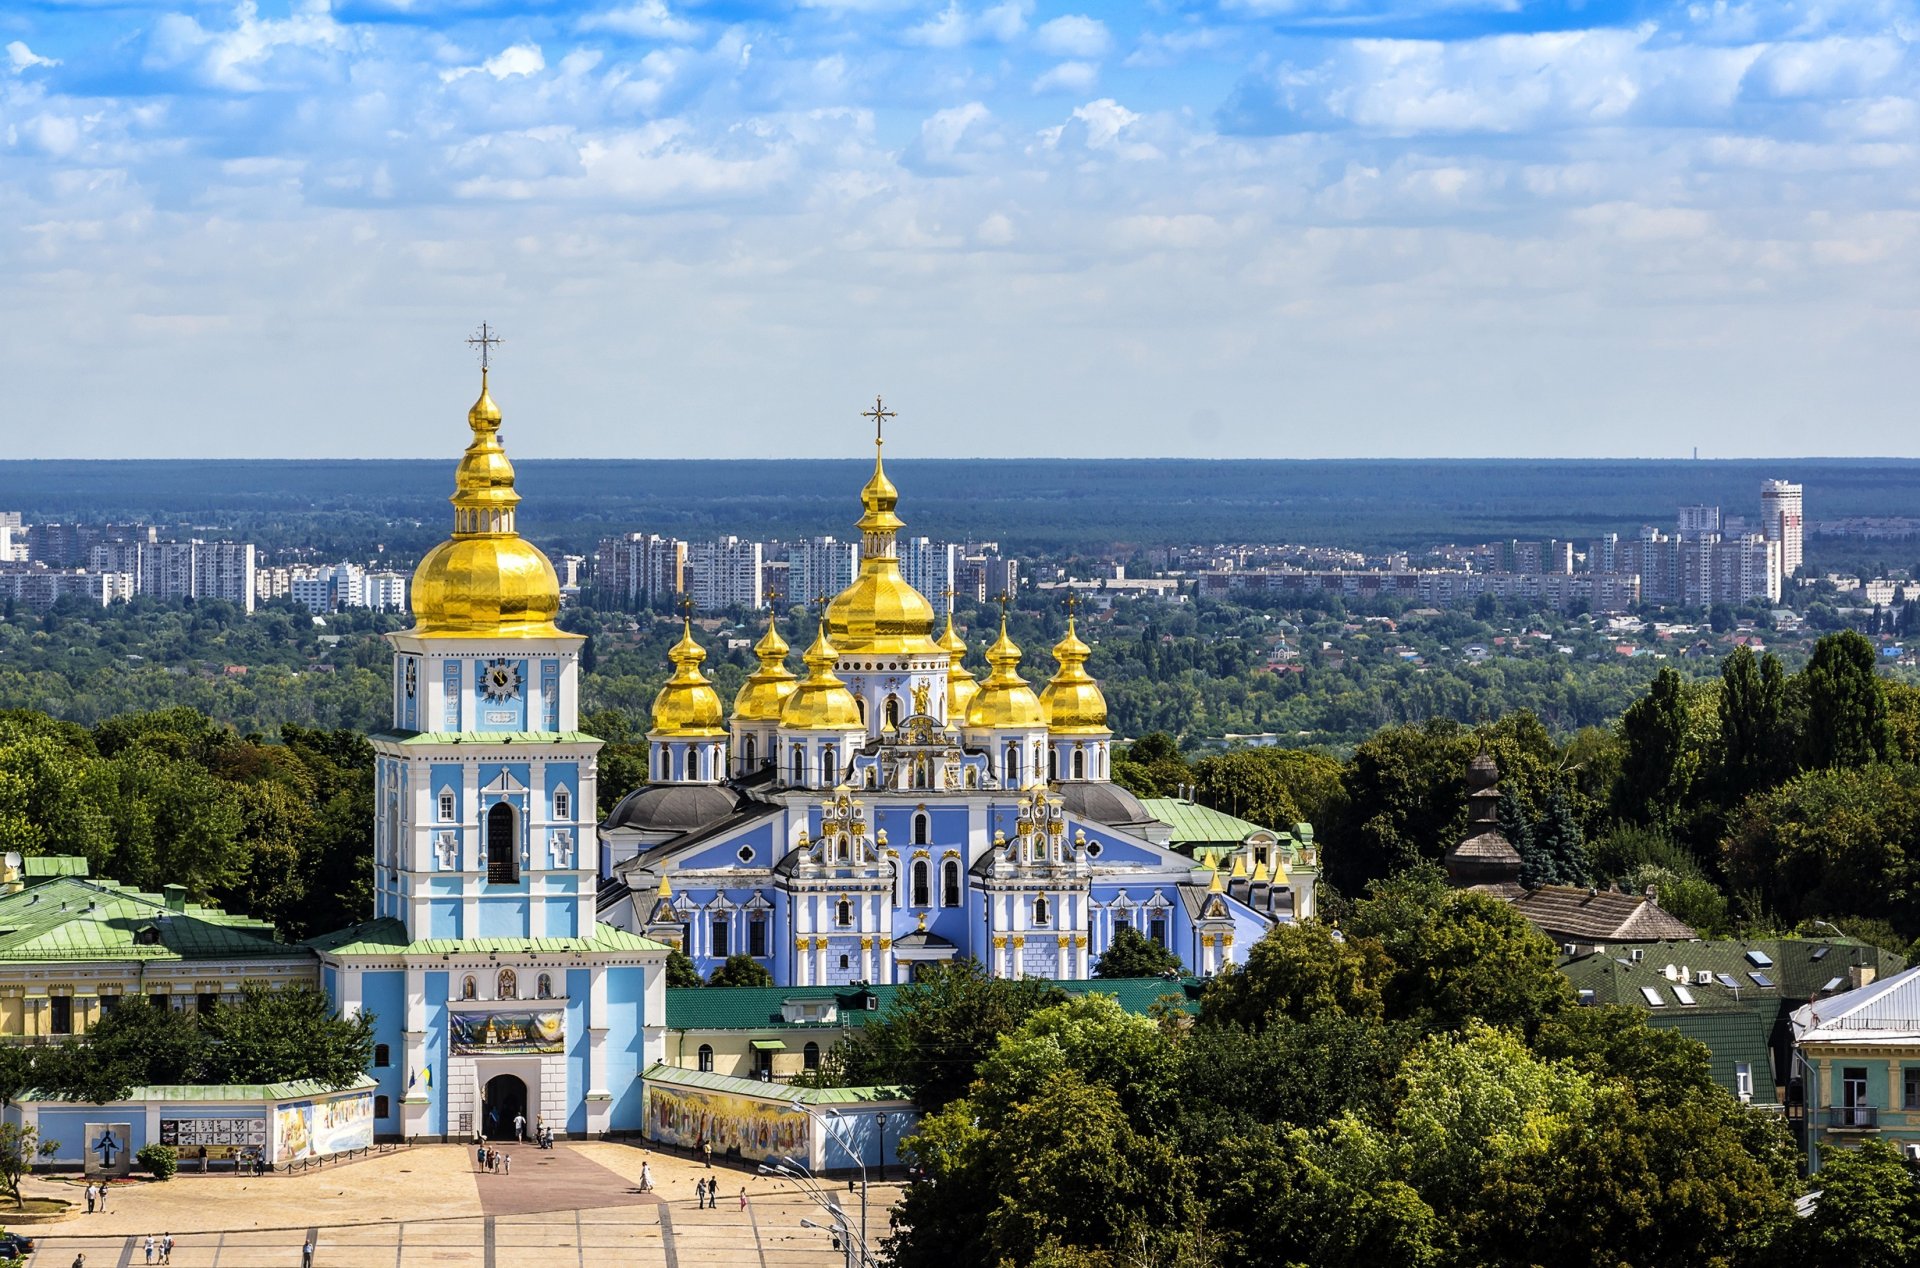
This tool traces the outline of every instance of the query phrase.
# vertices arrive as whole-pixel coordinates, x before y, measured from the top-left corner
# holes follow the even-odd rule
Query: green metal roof
[[[449,744],[490,745],[546,743],[551,744],[596,744],[604,742],[597,737],[578,731],[422,732],[389,730],[371,734],[370,739],[408,745],[444,745]]]
[[[899,1085],[818,1089],[796,1087],[754,1079],[684,1069],[662,1063],[654,1063],[637,1076],[645,1081],[765,1099],[814,1105],[850,1104],[911,1100],[906,1088]]]
[[[1267,827],[1214,809],[1176,798],[1147,798],[1140,801],[1152,817],[1172,828],[1171,842],[1175,847],[1202,844],[1239,844],[1253,834],[1264,833],[1280,838],[1291,838],[1291,833]]]
[[[1777,1104],[1766,1020],[1753,1010],[1696,1013],[1650,1012],[1647,1019],[1650,1026],[1676,1031],[1704,1044],[1710,1051],[1710,1068],[1714,1081],[1730,1093],[1738,1095],[1737,1064],[1747,1064],[1751,1073],[1751,1101],[1756,1104]]]
[[[146,893],[106,880],[92,880],[72,874],[70,865],[62,864],[46,879],[0,898],[0,962],[95,961],[133,960],[154,962],[244,958],[304,958],[304,948],[278,941],[272,924],[186,901],[180,910],[170,910],[163,895]]]
[[[884,1016],[902,988],[898,985],[884,984],[867,987],[841,986],[671,988],[666,991],[666,1023],[669,1030],[703,1031],[756,1031],[811,1030],[859,1027]],[[1145,1016],[1157,1000],[1173,995],[1182,1011],[1196,1012],[1202,984],[1199,979],[1127,979],[1056,980],[1049,983],[1069,994],[1101,993],[1113,996],[1124,1010]],[[835,1000],[839,1008],[833,1021],[807,1020],[788,1022],[782,1016],[782,1005],[789,1001]],[[868,1011],[860,1000],[865,994],[875,997],[877,1007]]]
[[[1904,958],[1856,939],[1780,939],[1667,941],[1616,947],[1564,961],[1561,967],[1577,989],[1594,989],[1598,1001],[1650,1007],[1640,987],[1654,988],[1668,1007],[1679,1006],[1665,972],[1668,965],[1687,971],[1682,982],[1702,1005],[1735,1006],[1762,1001],[1802,1002],[1849,987],[1852,967],[1872,968],[1876,979],[1889,976],[1905,967]],[[1701,969],[1715,975],[1711,984],[1698,984]],[[1733,989],[1719,980],[1722,975],[1733,980]]]
[[[409,940],[404,923],[396,919],[381,918],[311,938],[302,945],[315,951],[339,957],[366,956],[421,956],[484,953],[539,953],[667,951],[665,944],[596,922],[591,935],[584,938],[520,937]]]
[[[296,1100],[346,1092],[374,1090],[378,1081],[363,1073],[351,1083],[337,1087],[315,1080],[296,1080],[262,1084],[218,1084],[152,1085],[134,1088],[125,1100],[176,1103],[201,1103],[272,1100]],[[47,1102],[60,1100],[35,1089],[18,1098],[24,1102]]]
[[[89,873],[89,863],[84,857],[59,855],[24,857],[21,867],[22,875],[29,883],[57,877],[86,877]]]

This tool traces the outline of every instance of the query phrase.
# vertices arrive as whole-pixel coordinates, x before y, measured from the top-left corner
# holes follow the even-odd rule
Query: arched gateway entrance
[[[508,1141],[516,1139],[514,1121],[518,1116],[530,1129],[531,1117],[528,1113],[528,1097],[526,1084],[518,1077],[504,1074],[490,1079],[484,1087],[482,1121],[486,1139]]]

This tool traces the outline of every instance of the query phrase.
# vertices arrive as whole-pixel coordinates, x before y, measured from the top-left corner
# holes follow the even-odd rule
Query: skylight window
[[[1771,957],[1761,950],[1755,949],[1750,949],[1745,952],[1745,958],[1757,968],[1770,968],[1774,963]]]
[[[1823,959],[1829,953],[1831,949],[1830,945],[1822,944],[1813,951],[1811,958],[1812,962],[1817,962]]]
[[[1673,989],[1676,997],[1682,1006],[1695,1006],[1697,1002],[1690,988],[1684,985],[1676,985]]]
[[[1840,987],[1844,980],[1842,977],[1836,976],[1827,980],[1820,989],[1822,993],[1834,991]]]
[[[1761,988],[1772,989],[1775,984],[1767,974],[1755,970],[1749,972],[1748,976]]]
[[[1739,984],[1731,975],[1724,973],[1716,973],[1715,978],[1720,985],[1731,990],[1738,990]]]
[[[1643,986],[1639,989],[1650,1007],[1659,1008],[1666,1006],[1666,1001],[1657,988],[1652,986]]]

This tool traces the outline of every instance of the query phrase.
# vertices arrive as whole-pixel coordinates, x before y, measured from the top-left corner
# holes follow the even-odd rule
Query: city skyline
[[[1509,6],[1477,0],[1238,0],[1141,8],[1015,0],[769,4],[423,0],[132,0],[111,6],[42,4],[0,14],[0,255],[12,283],[0,301],[11,452],[18,456],[437,456],[478,378],[461,340],[484,319],[506,335],[495,383],[516,456],[857,456],[860,406],[879,390],[900,413],[892,451],[905,456],[1660,456],[1913,455],[1900,366],[1911,357],[1916,223],[1905,183],[1916,135],[1915,5],[1700,7],[1666,2]]]

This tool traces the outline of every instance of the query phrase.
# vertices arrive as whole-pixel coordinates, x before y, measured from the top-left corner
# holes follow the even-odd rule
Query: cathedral
[[[599,826],[602,921],[682,950],[707,974],[733,954],[753,957],[783,986],[907,982],[926,964],[972,957],[995,975],[1084,980],[1122,925],[1176,952],[1190,971],[1205,975],[1238,961],[1269,925],[1313,914],[1312,872],[1290,877],[1280,848],[1255,845],[1206,867],[1169,848],[1170,830],[1108,776],[1113,734],[1074,619],[1053,652],[1059,670],[1038,693],[1019,673],[1022,654],[1002,623],[981,679],[966,667],[966,643],[903,578],[895,546],[903,525],[877,434],[875,470],[861,492],[863,561],[857,578],[797,635],[807,640],[800,675],[788,667],[789,646],[772,618],[755,649],[759,663],[727,711],[707,676],[690,621],[669,656],[674,670],[653,704],[649,737],[650,783],[626,795]]]
[[[325,990],[343,1011],[375,1015],[375,1131],[382,1136],[502,1138],[543,1123],[561,1135],[638,1130],[642,1124],[640,1070],[663,1052],[665,946],[597,920],[593,833],[599,741],[578,731],[580,637],[557,628],[560,585],[549,559],[516,533],[514,472],[498,436],[502,417],[487,390],[483,368],[481,394],[467,416],[473,438],[457,467],[453,535],[424,556],[412,580],[413,628],[391,636],[393,726],[370,737],[375,755],[374,920],[311,940]]]

